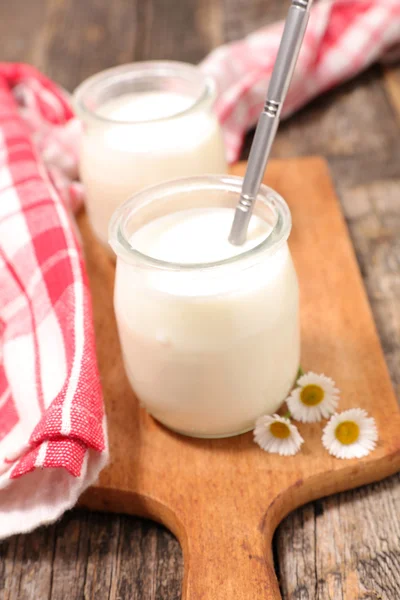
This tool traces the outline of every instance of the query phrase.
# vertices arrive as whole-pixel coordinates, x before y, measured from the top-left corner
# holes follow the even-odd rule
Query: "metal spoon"
[[[229,242],[234,245],[241,245],[246,241],[247,231],[253,208],[263,177],[272,146],[279,123],[280,112],[290,84],[306,29],[312,0],[292,0],[284,28],[276,60],[271,77],[266,100],[263,111],[260,116],[251,148],[247,167],[240,196],[229,237]]]

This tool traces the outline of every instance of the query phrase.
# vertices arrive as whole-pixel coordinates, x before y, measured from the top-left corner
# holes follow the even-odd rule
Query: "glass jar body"
[[[112,224],[110,238],[117,255],[114,304],[125,367],[130,383],[144,406],[155,418],[171,429],[194,437],[223,437],[238,434],[253,428],[256,418],[262,414],[275,412],[287,396],[296,378],[300,359],[299,306],[297,278],[286,239],[290,230],[285,221],[290,213],[280,215],[281,227],[270,244],[214,265],[165,265],[143,259],[138,254],[120,246],[121,224],[125,219],[127,239],[136,226],[172,211],[193,207],[221,206],[235,206],[240,190],[241,180],[233,177],[197,178],[194,184],[188,179],[152,188],[128,202]],[[264,202],[257,203],[259,214],[269,220],[284,201],[273,191],[263,186],[260,192]]]
[[[90,222],[98,238],[106,245],[108,224],[114,210],[136,192],[153,184],[179,177],[212,173],[224,173],[227,169],[224,147],[219,124],[213,112],[214,92],[213,84],[196,67],[182,63],[161,61],[127,65],[106,71],[91,78],[79,86],[74,95],[77,112],[84,124],[80,156],[80,172],[86,193],[86,204]]]

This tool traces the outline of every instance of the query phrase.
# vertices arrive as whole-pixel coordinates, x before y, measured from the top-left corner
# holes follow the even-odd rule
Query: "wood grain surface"
[[[277,525],[291,510],[312,499],[381,479],[400,470],[400,411],[393,391],[365,292],[338,202],[335,196],[325,161],[317,157],[270,161],[264,180],[287,200],[292,213],[293,227],[289,242],[300,284],[301,310],[301,361],[304,369],[330,373],[341,390],[340,410],[357,405],[375,416],[380,434],[378,447],[371,455],[361,460],[344,461],[332,458],[321,445],[322,423],[298,426],[306,444],[297,455],[289,459],[265,453],[254,444],[252,433],[223,440],[197,440],[174,434],[156,422],[141,408],[125,377],[113,310],[114,265],[105,249],[97,242],[84,213],[78,217],[92,294],[97,353],[107,413],[111,462],[100,474],[99,483],[82,496],[80,504],[92,509],[137,514],[162,522],[176,534],[183,548],[184,566],[183,599],[188,600],[236,598],[240,600],[277,600],[281,597],[273,566],[272,537]],[[233,167],[233,174],[244,175],[245,162]],[[354,597],[361,589],[354,580],[351,589]],[[379,410],[375,409],[377,393],[383,399]]]
[[[277,138],[273,154],[282,157],[314,153],[325,155],[344,211],[395,389],[400,395],[400,207],[400,107],[400,69],[374,67],[361,76],[316,100],[282,125]],[[284,15],[289,0],[167,0],[84,0],[14,0],[3,4],[0,22],[1,60],[21,60],[33,63],[71,91],[84,77],[109,66],[126,61],[161,57],[197,61],[210,49],[227,40],[232,40]],[[183,562],[179,545],[172,535],[157,524],[132,517],[84,513],[76,510],[51,527],[25,536],[16,536],[0,545],[0,598],[10,600],[47,598],[56,600],[90,598],[161,600],[179,600]],[[283,598],[293,600],[397,600],[400,568],[400,535],[396,518],[400,511],[400,478],[395,476],[382,482],[315,502],[293,512],[278,528],[274,541],[274,556]],[[182,42],[180,4],[186,6],[186,33]],[[355,597],[349,591],[350,581],[355,581],[360,590]],[[252,139],[249,134],[243,158]]]

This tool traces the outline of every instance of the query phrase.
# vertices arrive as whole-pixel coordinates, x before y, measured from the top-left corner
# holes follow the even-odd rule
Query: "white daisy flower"
[[[292,417],[296,420],[306,423],[315,422],[319,421],[323,418],[327,418],[334,413],[337,407],[339,399],[339,391],[335,386],[335,382],[330,378],[322,374],[318,375],[312,372],[301,375],[297,382],[297,387],[294,388],[287,400],[287,404]]]
[[[257,419],[254,431],[254,440],[264,450],[271,453],[277,453],[282,456],[291,456],[296,454],[304,441],[296,427],[288,419],[275,414],[271,416],[265,414]]]
[[[374,419],[363,409],[354,408],[332,416],[323,431],[322,442],[331,455],[341,459],[354,458],[360,458],[366,456],[375,448],[378,437],[377,427]]]

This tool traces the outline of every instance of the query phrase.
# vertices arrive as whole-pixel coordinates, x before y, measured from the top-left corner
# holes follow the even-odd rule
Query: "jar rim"
[[[104,70],[89,77],[77,86],[72,95],[74,106],[78,115],[91,118],[106,124],[121,125],[133,125],[162,122],[181,117],[203,108],[207,104],[213,105],[216,95],[216,85],[213,78],[203,73],[197,66],[183,62],[163,60],[159,61],[146,61],[123,64]],[[87,94],[97,89],[101,90],[106,84],[111,85],[122,80],[147,78],[152,75],[156,77],[179,77],[193,82],[196,78],[202,86],[201,92],[188,107],[170,115],[142,120],[136,120],[132,119],[126,120],[115,119],[101,115],[87,106],[86,99]]]
[[[239,197],[243,181],[242,177],[230,175],[203,175],[205,176],[187,177],[168,181],[147,188],[135,194],[124,203],[114,212],[109,225],[109,242],[116,255],[128,263],[160,270],[191,272],[200,270],[208,271],[229,265],[236,264],[247,259],[256,260],[266,253],[275,253],[287,240],[291,231],[292,223],[290,210],[284,198],[270,187],[262,184],[257,197],[257,202],[262,202],[272,210],[275,216],[275,222],[266,238],[261,241],[258,245],[231,257],[216,261],[203,263],[179,263],[161,260],[147,255],[132,247],[124,231],[124,226],[135,208],[151,203],[151,197],[155,200],[166,195],[173,195],[200,189],[212,191],[220,190],[234,192]]]

